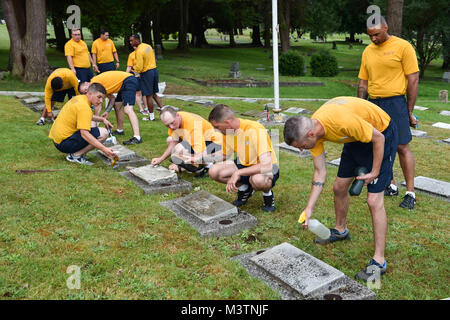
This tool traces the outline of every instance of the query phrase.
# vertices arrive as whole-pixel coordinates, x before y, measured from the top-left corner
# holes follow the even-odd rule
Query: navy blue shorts
[[[123,102],[123,106],[127,106],[128,105],[133,106],[135,105],[136,95],[136,91],[138,91],[138,80],[134,76],[130,76],[124,80],[121,88],[116,98],[115,102]]]
[[[56,148],[63,153],[76,153],[90,144],[87,141],[82,138],[81,133],[82,132],[78,131],[68,138],[64,140],[59,144],[54,143]],[[91,128],[90,133],[97,139],[100,135],[100,131],[98,127],[93,127],[95,128]]]
[[[205,141],[207,153],[209,155],[219,151],[222,149],[221,145],[219,145],[211,141]],[[189,151],[191,155],[194,155],[195,153],[192,147],[189,142],[183,140],[180,142],[182,146]]]
[[[355,176],[355,169],[360,166],[366,167],[370,173],[372,169],[373,159],[373,146],[372,142],[369,143],[355,142],[344,144],[337,176],[341,178],[349,178]],[[369,193],[378,193],[383,191],[390,183],[393,177],[393,166],[397,150],[398,141],[398,137],[395,122],[391,121],[390,125],[382,133],[385,137],[384,153],[379,176],[367,186]]]
[[[159,83],[159,74],[157,68],[154,68],[140,74],[140,87],[143,95],[146,96],[151,96],[155,93],[159,92],[158,81]]]
[[[103,63],[97,64],[98,68],[101,74],[102,73],[108,71],[115,71],[116,69],[114,62],[111,62],[107,63]]]
[[[403,145],[408,144],[412,139],[410,128],[410,123],[409,112],[407,102],[404,96],[395,96],[391,97],[375,99],[369,99],[369,101],[375,104],[385,111],[391,118],[395,123],[397,128],[398,134],[398,144]]]
[[[75,93],[75,89],[73,88],[68,88],[70,89],[59,91],[53,91],[52,98],[51,96],[51,101],[60,102],[64,102],[65,98],[66,94],[67,95],[69,100],[76,95]]]
[[[93,73],[91,68],[79,68],[75,67],[76,73],[77,78],[79,79],[80,83],[86,82],[90,82],[90,81],[93,77]]]
[[[277,164],[273,164],[272,169],[273,177],[272,184],[272,188],[274,187],[276,183],[279,178],[279,167]],[[243,184],[250,185],[250,176],[241,176],[238,182]],[[247,166],[242,165],[239,160],[239,158],[238,158],[234,160],[234,162],[238,169],[248,168],[247,167]]]

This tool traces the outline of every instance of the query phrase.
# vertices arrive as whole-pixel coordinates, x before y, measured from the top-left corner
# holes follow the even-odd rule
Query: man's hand
[[[117,155],[113,149],[109,148],[106,148],[106,147],[102,150],[108,158],[113,159]]]
[[[203,158],[201,153],[197,154],[196,154],[192,156],[191,157],[191,162],[195,164],[199,164],[202,163],[202,158]]]
[[[160,158],[154,158],[151,160],[151,164],[154,165],[158,165],[162,162]]]
[[[226,191],[227,192],[231,193],[232,192],[236,192],[238,189],[236,185],[240,178],[238,171],[235,171],[232,175],[227,182]]]
[[[409,114],[410,127],[415,128],[416,128],[419,121],[416,119],[412,113]]]
[[[101,116],[102,118],[107,119],[108,119],[109,113],[108,112],[104,112]]]
[[[98,73],[100,73],[100,70],[99,70],[97,65],[95,63],[93,66],[94,71]]]
[[[357,180],[364,180],[365,182],[364,186],[366,186],[372,182],[375,179],[379,176],[379,172],[373,172],[373,171],[369,173],[361,176],[356,177]]]
[[[71,70],[76,76],[76,71],[74,67],[73,68],[72,66]]]
[[[115,128],[114,127],[105,117],[103,120],[103,124],[104,123],[106,128],[109,129]]]
[[[120,64],[118,61],[116,64],[116,69],[118,70],[120,68]]]
[[[305,208],[304,213],[305,211],[305,222],[301,225],[306,229],[308,226],[309,220],[310,220],[313,214],[313,210],[308,208]]]
[[[52,118],[50,119],[54,120],[54,116],[52,111],[48,112],[47,113],[47,117]]]

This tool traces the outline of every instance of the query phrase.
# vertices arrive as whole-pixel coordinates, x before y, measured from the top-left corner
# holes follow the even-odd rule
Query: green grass
[[[351,200],[348,221],[353,241],[324,247],[313,245],[313,234],[296,228],[296,219],[307,203],[313,171],[312,161],[279,152],[281,175],[274,190],[277,210],[269,215],[261,210],[261,193],[254,194],[244,209],[258,218],[258,226],[231,237],[204,239],[185,222],[158,203],[181,196],[172,194],[146,196],[136,185],[122,177],[94,157],[94,167],[81,167],[67,162],[55,148],[48,137],[50,126],[38,127],[33,124],[39,115],[24,107],[14,97],[0,97],[0,117],[3,121],[0,133],[0,250],[0,298],[7,299],[279,299],[278,295],[263,283],[253,278],[237,263],[228,259],[233,256],[288,242],[339,269],[351,277],[365,265],[374,251],[371,219],[365,200],[366,194]],[[418,193],[418,207],[411,212],[398,208],[399,198],[385,199],[389,225],[386,249],[389,271],[383,280],[381,289],[376,291],[378,299],[438,299],[448,297],[449,268],[448,249],[450,203]],[[242,75],[259,79],[271,79],[269,52],[263,49],[218,47],[181,53],[175,50],[176,42],[165,42],[164,59],[158,62],[161,80],[167,82],[166,93],[273,98],[273,88],[250,88],[234,89],[203,87],[183,78],[215,79],[227,77],[232,61],[239,61]],[[415,111],[421,121],[419,129],[429,132],[431,139],[413,139],[411,145],[416,161],[416,174],[449,181],[448,158],[450,146],[435,141],[449,137],[450,132],[430,126],[437,121],[450,122],[438,111],[448,109],[448,105],[436,102],[439,90],[448,89],[448,84],[434,81],[421,81],[418,105],[430,107],[428,111]],[[329,98],[340,95],[356,95],[357,72],[346,71],[333,78],[316,78],[308,76],[299,78],[282,77],[281,80],[300,80],[325,81],[325,88],[280,88],[280,97]],[[143,143],[130,148],[148,159],[158,156],[165,150],[167,130],[160,121],[150,123],[140,121]],[[332,185],[338,169],[329,166],[327,183],[315,211],[315,217],[328,226],[335,226]],[[195,190],[205,189],[230,203],[237,195],[225,193],[225,187],[207,178],[199,180],[182,173],[182,178],[191,182]],[[338,43],[338,64],[348,68],[357,68],[363,46],[354,46],[353,51]],[[18,90],[43,91],[43,83],[27,84],[11,79],[0,82],[0,90]],[[210,109],[192,103],[164,98],[164,103],[207,117]],[[71,265],[81,266],[81,290],[68,290],[66,268]],[[219,100],[238,111],[263,110],[263,101],[253,104],[232,100]],[[4,26],[0,26],[0,70],[6,66],[9,46]],[[290,102],[282,102],[283,107],[302,107],[313,111],[320,107],[321,102]],[[331,45],[302,40],[294,48],[306,54],[309,49]],[[47,54],[52,65],[65,66],[65,58],[50,48]],[[19,169],[60,169],[64,171],[25,175],[16,173]],[[339,157],[342,146],[326,143],[329,160]],[[426,76],[439,76],[440,61],[435,61]],[[399,164],[395,162],[395,179],[403,181]],[[126,140],[132,130],[125,120]],[[267,71],[255,71],[259,64],[265,65]],[[126,54],[119,48],[123,68]]]

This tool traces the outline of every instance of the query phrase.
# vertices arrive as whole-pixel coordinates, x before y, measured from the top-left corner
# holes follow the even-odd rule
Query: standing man
[[[374,104],[365,100],[353,97],[337,97],[324,104],[310,118],[302,117],[291,117],[286,123],[284,129],[284,138],[286,143],[301,150],[309,149],[313,157],[314,170],[312,188],[305,211],[306,220],[304,226],[307,226],[326,181],[326,165],[324,149],[324,141],[330,141],[344,144],[337,176],[333,186],[336,220],[336,227],[330,230],[330,237],[324,240],[318,237],[313,241],[317,244],[327,244],[338,241],[349,240],[350,235],[346,225],[346,220],[350,199],[348,190],[356,175],[354,170],[359,167],[365,167],[369,173],[356,178],[359,180],[364,180],[368,190],[367,203],[372,216],[375,247],[374,255],[368,266],[356,275],[357,279],[367,281],[372,274],[373,270],[378,270],[383,275],[386,271],[386,263],[384,255],[387,229],[387,218],[384,206],[384,190],[392,178],[392,168],[395,158],[397,146],[397,135],[395,123],[388,114]]]
[[[113,41],[109,37],[109,31],[102,30],[99,38],[94,41],[91,48],[94,69],[97,67],[100,73],[107,71],[113,71],[120,68],[119,59],[116,48]],[[115,59],[116,63],[114,66],[114,60]]]
[[[209,170],[209,174],[212,179],[221,183],[226,184],[226,192],[233,192],[238,191],[238,196],[233,204],[238,207],[245,205],[255,191],[262,191],[263,195],[263,204],[262,209],[266,212],[271,212],[275,210],[274,194],[272,190],[279,177],[279,172],[278,161],[269,135],[265,127],[259,123],[254,121],[244,119],[236,118],[233,112],[228,106],[222,105],[217,105],[211,112],[209,116],[209,120],[213,127],[223,134],[222,152],[224,160],[231,157],[236,153],[238,157],[233,161],[227,161],[213,165]]]
[[[415,163],[413,154],[408,143],[412,140],[410,126],[415,128],[418,122],[413,113],[418,91],[418,65],[415,51],[411,44],[400,38],[388,34],[388,26],[383,16],[379,24],[367,30],[372,42],[363,52],[359,76],[358,97],[371,101],[387,112],[397,126],[398,132],[398,151],[400,163],[406,183],[407,190],[400,207],[412,210],[416,203],[414,188]],[[398,195],[398,188],[393,180],[384,192],[386,196]]]
[[[167,106],[162,109],[160,118],[164,125],[169,128],[167,142],[168,146],[164,153],[158,158],[152,159],[151,164],[158,165],[171,155],[173,164],[168,168],[180,172],[183,167],[190,171],[191,168],[201,175],[205,174],[213,164],[217,152],[222,159],[220,152],[223,138],[221,134],[215,131],[212,125],[200,116],[192,113],[182,111],[178,112],[170,106]],[[198,167],[195,165],[202,165],[205,167]]]
[[[94,65],[94,71],[99,72],[98,68],[94,63],[90,54],[87,46],[85,42],[81,38],[81,29],[72,29],[72,34],[71,32],[72,39],[68,41],[65,45],[65,55],[69,66],[72,71],[77,77],[80,82],[88,82],[93,78],[93,73],[91,68],[91,64]]]
[[[69,100],[76,95],[79,95],[78,86],[79,85],[78,80],[76,76],[70,69],[64,68],[59,68],[52,72],[47,80],[45,88],[45,107],[43,111],[42,110],[41,118],[34,124],[39,125],[45,125],[45,118],[48,117],[54,120],[54,117],[52,112],[55,102],[64,102],[65,96],[67,95]]]
[[[117,124],[117,130],[112,134],[119,135],[124,135],[123,126],[124,114],[127,114],[131,124],[134,136],[130,140],[122,142],[125,145],[138,144],[143,142],[140,136],[138,119],[133,109],[135,102],[136,92],[138,88],[138,81],[132,74],[121,71],[107,71],[92,78],[91,83],[82,83],[80,86],[80,92],[82,93],[86,92],[90,85],[97,83],[101,84],[106,90],[106,94],[110,101],[102,117],[107,117],[113,106],[116,112]],[[95,115],[100,115],[101,105],[96,107],[95,111]],[[114,97],[113,93],[117,93],[117,98]]]
[[[144,115],[149,115],[149,112],[147,107],[147,103],[146,99],[143,99],[142,92],[139,84],[138,90],[136,93],[136,100],[140,110],[139,112]],[[136,47],[134,47],[132,52],[129,54],[127,62],[127,67],[126,72],[133,73],[131,74],[135,75],[134,68],[136,54],[135,53]]]
[[[102,144],[108,137],[108,130],[105,128],[91,127],[91,120],[100,121],[104,123],[107,128],[113,127],[108,120],[92,115],[91,105],[96,107],[102,104],[102,100],[106,94],[106,90],[100,84],[96,83],[90,86],[86,94],[75,97],[65,104],[50,131],[49,136],[53,141],[56,148],[63,153],[68,154],[66,158],[67,161],[85,165],[94,165],[85,156],[86,153],[96,148],[101,149],[111,160],[115,155],[114,150],[106,147]]]
[[[156,62],[153,49],[149,44],[141,43],[139,35],[133,34],[135,35],[130,36],[129,40],[132,47],[136,47],[134,71],[140,79],[140,85],[144,98],[147,102],[147,106],[149,110],[149,120],[154,122],[155,118],[152,98],[154,99],[161,110],[164,106],[157,95],[159,91],[158,85],[159,79],[158,69],[156,67]]]

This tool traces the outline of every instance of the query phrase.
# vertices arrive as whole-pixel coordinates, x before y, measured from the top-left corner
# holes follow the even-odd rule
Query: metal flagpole
[[[279,109],[279,82],[278,59],[278,33],[279,29],[278,22],[278,17],[277,0],[272,0],[272,30],[273,40],[272,38],[273,46],[273,60],[274,82],[274,97],[275,109]]]

